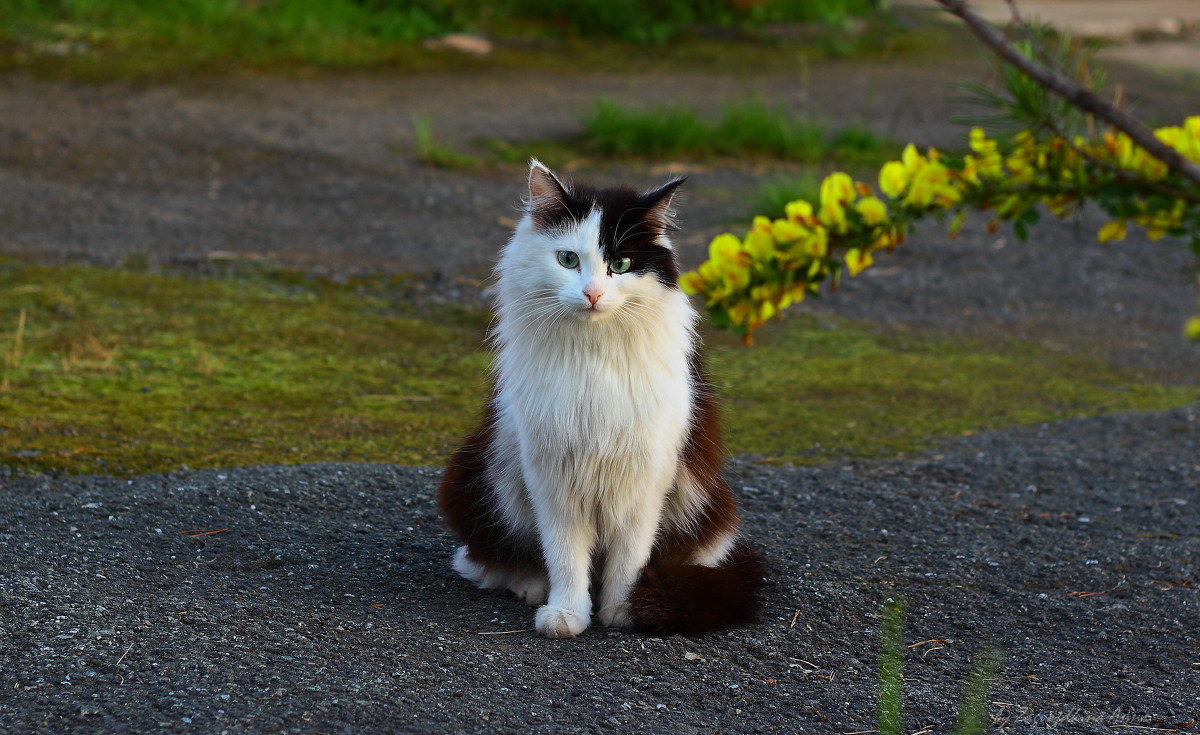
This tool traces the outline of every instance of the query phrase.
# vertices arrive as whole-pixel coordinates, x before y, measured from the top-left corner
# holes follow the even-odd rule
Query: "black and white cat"
[[[451,458],[439,491],[440,511],[463,542],[452,565],[462,576],[484,588],[507,588],[537,609],[536,629],[550,638],[575,637],[587,628],[594,614],[605,626],[634,627],[660,634],[697,634],[752,621],[764,569],[757,555],[740,539],[737,503],[721,475],[723,452],[715,400],[697,351],[696,312],[677,285],[678,267],[669,237],[673,228],[672,200],[682,178],[641,195],[631,189],[598,189],[563,182],[535,159],[530,166],[528,208],[499,260],[493,391],[479,428]]]

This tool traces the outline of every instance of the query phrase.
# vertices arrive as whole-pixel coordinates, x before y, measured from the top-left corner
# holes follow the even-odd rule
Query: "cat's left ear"
[[[644,194],[643,198],[647,201],[647,221],[654,225],[656,229],[662,233],[668,233],[676,230],[676,211],[672,206],[672,202],[679,187],[687,180],[684,176],[673,180],[656,189]]]
[[[570,195],[567,187],[541,162],[535,158],[530,161],[528,210],[535,224],[538,229],[551,229],[554,223],[567,209],[567,201]]]

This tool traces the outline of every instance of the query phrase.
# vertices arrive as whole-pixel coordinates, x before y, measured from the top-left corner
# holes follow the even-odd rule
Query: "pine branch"
[[[1005,61],[1074,106],[1103,120],[1124,133],[1135,143],[1164,164],[1196,185],[1200,185],[1200,168],[1154,136],[1153,132],[1135,118],[1062,73],[1044,66],[1021,53],[995,28],[968,7],[966,0],[937,0],[940,5],[965,22],[975,35]]]

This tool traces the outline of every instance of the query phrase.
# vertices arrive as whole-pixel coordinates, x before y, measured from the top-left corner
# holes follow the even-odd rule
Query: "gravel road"
[[[9,479],[2,484],[5,522],[0,533],[0,732],[537,732],[861,732],[874,728],[876,644],[881,602],[892,596],[906,598],[905,731],[947,732],[972,659],[996,647],[1004,660],[988,699],[995,732],[1109,733],[1127,726],[1189,733],[1200,714],[1200,534],[1200,426],[1195,409],[1162,413],[1079,420],[958,439],[920,457],[809,468],[772,468],[741,458],[728,471],[744,506],[747,531],[767,554],[773,575],[760,625],[695,640],[595,630],[569,642],[541,639],[531,629],[531,610],[509,596],[475,590],[448,568],[454,545],[434,513],[438,469],[358,464],[239,468],[120,479],[101,477]]]

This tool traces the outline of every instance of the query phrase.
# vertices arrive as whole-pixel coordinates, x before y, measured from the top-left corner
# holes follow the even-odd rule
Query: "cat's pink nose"
[[[589,301],[593,308],[604,293],[603,289],[597,288],[585,288],[583,292]]]

